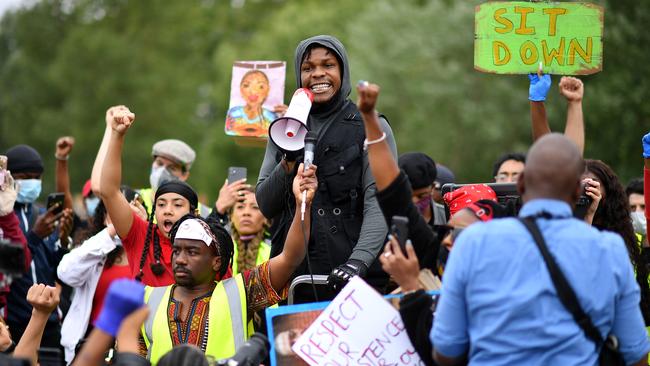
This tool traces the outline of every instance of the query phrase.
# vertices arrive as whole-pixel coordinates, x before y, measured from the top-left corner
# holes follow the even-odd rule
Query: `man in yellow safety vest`
[[[293,191],[296,201],[296,207],[302,207],[301,192],[306,191],[304,225],[301,225],[301,211],[297,209],[283,249],[280,254],[251,269],[219,282],[213,281],[217,274],[224,275],[232,259],[233,245],[230,235],[224,228],[213,222],[209,223],[196,216],[187,215],[177,221],[170,233],[172,244],[172,267],[176,284],[162,287],[145,287],[145,302],[149,305],[150,313],[142,328],[141,352],[154,364],[175,345],[187,343],[196,345],[208,355],[218,360],[233,356],[237,350],[248,338],[250,330],[247,325],[253,313],[276,303],[286,296],[286,286],[293,273],[305,257],[306,250],[301,226],[307,231],[305,235],[309,237],[311,201],[317,188],[315,166],[303,171],[302,164],[293,182]]]

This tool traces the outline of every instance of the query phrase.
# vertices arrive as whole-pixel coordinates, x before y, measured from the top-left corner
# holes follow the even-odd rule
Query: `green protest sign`
[[[475,69],[484,72],[503,74],[523,74],[536,72],[541,62],[545,73],[571,75],[593,74],[602,70],[603,7],[587,3],[541,2],[535,3],[520,1],[515,2],[488,2],[476,7],[475,18],[475,37],[474,60]]]

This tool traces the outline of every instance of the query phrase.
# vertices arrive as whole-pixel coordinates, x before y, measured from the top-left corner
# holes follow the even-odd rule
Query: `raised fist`
[[[41,284],[34,284],[29,288],[27,295],[27,300],[32,306],[35,311],[44,314],[49,314],[59,305],[59,295],[58,290],[54,287]]]
[[[357,107],[361,113],[372,113],[375,109],[376,104],[378,97],[380,89],[378,85],[366,82],[367,81],[360,81],[357,86],[358,98]]]
[[[56,148],[55,157],[62,159],[66,159],[69,155],[73,148],[75,143],[75,138],[68,136],[64,136],[66,137],[61,137],[57,140],[56,144]]]
[[[135,120],[135,114],[130,111],[127,107],[121,105],[109,108],[106,113],[106,121],[107,125],[111,127],[113,131],[114,131],[120,134],[124,134]]]
[[[568,77],[566,76],[561,78],[559,85],[560,93],[566,98],[568,102],[579,102],[583,100],[584,89],[583,84],[581,80],[573,77]]]

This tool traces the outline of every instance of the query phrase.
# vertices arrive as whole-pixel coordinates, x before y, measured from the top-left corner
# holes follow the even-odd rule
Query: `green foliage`
[[[473,7],[480,1],[404,0],[347,1],[217,0],[166,1],[160,0],[42,0],[34,6],[5,14],[0,23],[0,152],[20,142],[35,146],[46,160],[45,191],[53,189],[54,145],[57,137],[70,134],[77,137],[70,168],[72,188],[77,192],[89,174],[104,128],[104,113],[108,106],[122,104],[129,106],[138,116],[128,135],[124,153],[124,181],[135,187],[147,186],[152,143],[165,137],[186,140],[198,153],[190,181],[209,203],[214,200],[230,165],[247,166],[252,183],[262,160],[263,149],[239,147],[222,132],[228,104],[232,62],[238,60],[283,60],[287,62],[286,102],[295,89],[293,54],[298,41],[315,34],[332,34],[340,38],[349,51],[353,80],[366,79],[382,85],[378,109],[389,117],[400,151],[422,150],[455,170],[461,181],[489,181],[492,163],[503,151],[524,151],[531,144],[526,77],[489,75],[473,71]],[[586,78],[585,112],[587,128],[586,156],[600,158],[612,165],[625,179],[641,174],[640,138],[647,130],[650,107],[645,101],[650,99],[645,54],[650,46],[650,35],[642,30],[650,22],[650,3],[627,0],[610,1],[606,4],[604,72]],[[547,107],[553,130],[563,131],[566,105],[553,87]]]

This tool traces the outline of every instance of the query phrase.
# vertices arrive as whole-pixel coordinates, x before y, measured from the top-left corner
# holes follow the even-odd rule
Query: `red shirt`
[[[148,252],[143,269],[143,275],[141,280],[143,284],[154,287],[170,285],[174,283],[174,279],[171,264],[171,258],[172,248],[171,243],[168,238],[160,233],[157,225],[153,225],[153,232]],[[133,212],[133,221],[129,232],[126,237],[122,239],[123,246],[127,255],[132,278],[136,276],[140,273],[140,266],[141,256],[143,252],[148,226],[148,222],[143,220]],[[158,236],[161,249],[161,254],[160,261],[163,265],[165,269],[164,273],[159,276],[154,275],[149,264],[155,263],[154,254],[154,235]]]
[[[142,283],[148,286],[157,287],[170,285],[175,283],[171,263],[172,246],[170,240],[159,232],[158,225],[153,225],[154,229],[143,269]],[[140,273],[140,261],[143,250],[147,232],[148,222],[143,220],[133,212],[133,221],[129,232],[125,238],[122,238],[122,243],[127,255],[132,278],[136,276]],[[150,267],[150,263],[155,263],[154,254],[153,235],[158,235],[161,248],[160,262],[164,265],[165,270],[163,274],[159,276],[154,275]],[[229,267],[228,270],[222,279],[231,277],[232,272]],[[220,280],[217,275],[217,280]]]
[[[90,324],[94,324],[95,320],[101,311],[106,293],[111,283],[115,280],[122,278],[133,278],[131,274],[131,270],[128,264],[126,265],[114,265],[103,270],[97,284],[93,299],[90,320]]]

